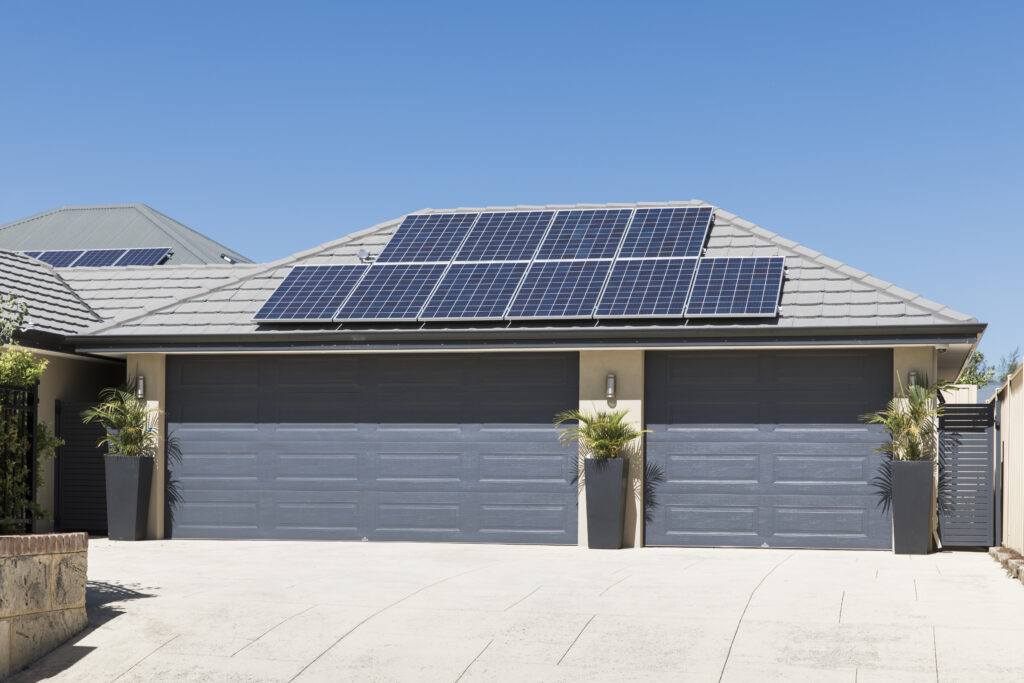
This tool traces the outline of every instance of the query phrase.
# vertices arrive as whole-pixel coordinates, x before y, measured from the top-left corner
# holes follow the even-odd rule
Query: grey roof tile
[[[977,321],[969,316],[927,301],[916,295],[719,209],[708,243],[707,256],[774,255],[786,257],[786,276],[778,319],[752,325],[748,320],[740,324],[745,327],[771,327],[874,326],[900,324],[938,325]],[[259,327],[250,319],[295,264],[358,263],[357,251],[363,247],[378,253],[400,223],[401,218],[376,225],[368,229],[269,264],[229,268],[224,272],[197,268],[195,275],[200,281],[199,287],[188,290],[188,280],[176,289],[183,294],[170,301],[121,316],[116,320],[96,326],[91,333],[142,334],[258,334]],[[602,205],[572,205],[567,207],[551,205],[543,207],[491,207],[487,210],[550,209],[606,206]],[[696,199],[687,202],[647,203],[643,206],[704,205]],[[416,213],[439,212],[443,210],[425,209]],[[640,206],[627,204],[610,206]]]
[[[68,285],[57,271],[49,265],[23,255],[0,249],[0,293],[17,295],[26,305],[29,313],[25,322],[26,328],[59,334],[72,334],[94,325],[101,320],[100,316]]]

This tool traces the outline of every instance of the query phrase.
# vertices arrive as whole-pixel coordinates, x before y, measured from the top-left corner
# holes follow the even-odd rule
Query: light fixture
[[[139,399],[143,399],[145,395],[145,379],[143,375],[138,375],[136,381],[136,397]]]
[[[917,386],[918,384],[919,373],[915,370],[911,370],[908,374],[908,386]]]
[[[237,264],[238,262],[236,259],[226,254],[220,254],[220,258],[230,264]]]
[[[607,399],[611,400],[616,398],[616,377],[615,373],[608,373],[606,379],[606,390],[605,394]]]

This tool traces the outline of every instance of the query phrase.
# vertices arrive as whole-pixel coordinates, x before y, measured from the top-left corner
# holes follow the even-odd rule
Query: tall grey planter
[[[153,465],[153,458],[115,455],[105,455],[105,468],[108,538],[112,540],[142,540],[145,536],[148,514]]]
[[[619,549],[622,545],[625,503],[627,487],[628,461],[622,458],[586,458],[584,462],[584,485],[586,490],[588,547],[594,549]]]
[[[929,550],[932,518],[934,463],[930,461],[894,461],[890,463],[892,478],[893,545],[895,554],[927,554]]]

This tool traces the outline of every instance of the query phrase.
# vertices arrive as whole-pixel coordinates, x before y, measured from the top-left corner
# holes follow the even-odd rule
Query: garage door
[[[168,357],[169,432],[179,454],[169,456],[171,532],[174,537],[218,538],[346,539],[575,544],[577,519],[572,452],[558,444],[552,418],[556,412],[578,404],[578,354],[469,354]]]
[[[892,354],[884,349],[827,352],[773,351],[714,353],[648,352],[646,359],[646,412],[648,420],[647,460],[660,475],[656,479],[646,541],[648,545],[788,547],[801,548],[890,548],[891,522],[877,506],[876,489],[869,483],[878,473],[881,456],[873,451],[884,439],[879,427],[860,424],[857,416],[882,408],[892,395]]]

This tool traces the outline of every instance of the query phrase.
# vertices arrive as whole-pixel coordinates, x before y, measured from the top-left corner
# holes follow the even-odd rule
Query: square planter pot
[[[584,485],[586,490],[588,547],[594,549],[619,549],[622,545],[625,503],[627,491],[628,461],[622,458],[586,458],[584,462]]]
[[[890,463],[892,478],[892,499],[894,552],[898,554],[928,554],[931,534],[932,508],[934,498],[933,487],[934,463],[930,461],[894,461]]]
[[[105,455],[105,468],[108,538],[112,540],[142,540],[145,536],[147,523],[153,466],[153,458],[113,455]]]

